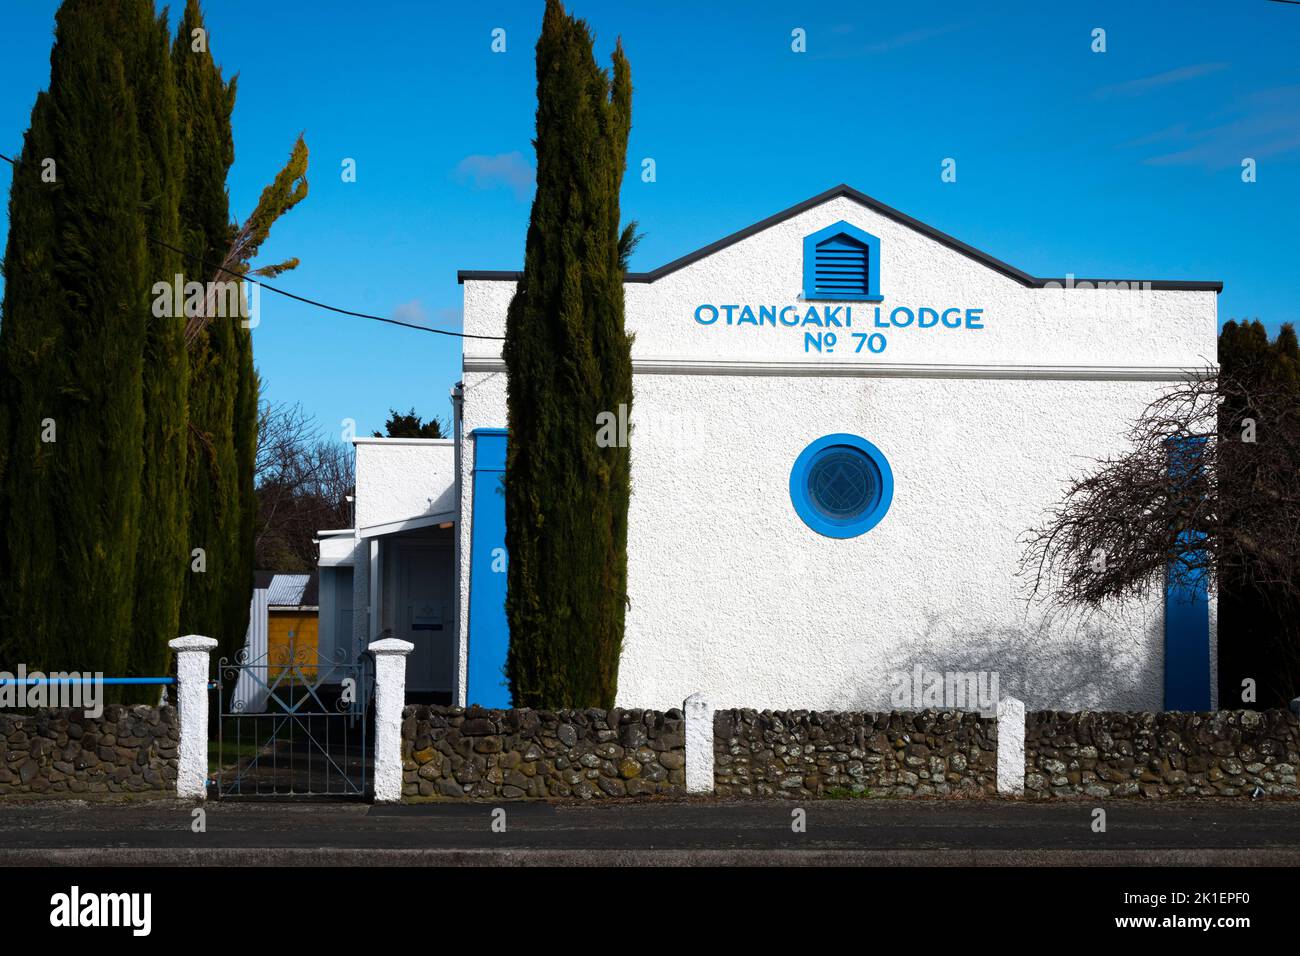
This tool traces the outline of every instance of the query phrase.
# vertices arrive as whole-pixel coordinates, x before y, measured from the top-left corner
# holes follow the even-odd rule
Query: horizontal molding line
[[[635,374],[696,375],[722,375],[776,377],[833,377],[1115,381],[1147,381],[1170,382],[1191,380],[1203,369],[1174,366],[1013,365],[875,363],[857,362],[781,362],[746,360],[696,360],[645,358],[632,361]],[[504,360],[496,357],[464,356],[463,368],[467,372],[491,373],[506,371]]]
[[[454,446],[456,442],[452,439],[406,438],[398,438],[379,436],[368,437],[364,436],[358,436],[351,439],[352,443],[356,445],[390,445]]]

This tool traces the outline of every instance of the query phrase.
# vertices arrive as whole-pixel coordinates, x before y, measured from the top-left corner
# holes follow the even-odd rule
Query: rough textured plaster
[[[431,514],[456,510],[452,485],[454,474],[454,444],[450,440],[436,443],[368,442],[356,445],[356,527],[361,528]]]
[[[210,652],[219,644],[214,638],[197,635],[187,635],[169,641],[169,647],[177,654],[177,698],[179,715],[181,722],[178,752],[177,795],[182,798],[202,800],[206,797],[208,772],[208,684]]]
[[[375,655],[375,732],[374,755],[374,800],[379,803],[401,801],[402,783],[401,728],[405,694],[406,658],[414,648],[413,643],[391,638],[370,643],[369,648]]]
[[[984,308],[984,331],[905,328],[884,331],[890,343],[880,356],[835,353],[837,359],[920,363],[1080,365],[1202,365],[1216,361],[1215,292],[1027,288],[961,254],[845,198],[838,198],[742,241],[658,281],[625,285],[627,330],[636,335],[634,354],[639,357],[806,359],[801,329],[706,326],[694,322],[694,308],[700,304],[797,305],[802,286],[802,237],[843,219],[881,238],[882,311],[904,306]],[[465,281],[464,288],[465,332],[486,335],[503,335],[505,312],[515,284],[508,281]],[[465,355],[500,355],[498,342],[466,339]],[[867,304],[854,304],[855,331],[874,331],[858,325],[867,315]],[[1068,263],[1058,263],[1052,274],[1079,272]]]
[[[1000,794],[1017,795],[1024,793],[1025,773],[1025,704],[1016,698],[1006,697],[1000,701],[997,710],[997,789]]]
[[[686,786],[689,793],[712,793],[714,788],[714,708],[705,694],[693,694],[684,700],[686,756]]]
[[[629,530],[629,604],[618,705],[668,708],[703,690],[717,706],[889,709],[889,674],[912,669],[998,671],[1003,694],[1013,694],[1032,708],[1161,709],[1163,692],[1163,595],[1110,608],[1084,619],[1053,619],[1022,599],[1018,540],[1089,461],[1122,450],[1124,426],[1166,385],[1159,382],[984,379],[841,378],[638,374],[633,413],[633,491]],[[847,199],[836,199],[659,280],[627,286],[627,329],[635,334],[634,358],[805,360],[801,330],[697,325],[691,317],[698,303],[795,305],[801,286],[802,237],[842,218],[882,239],[882,306],[983,308],[984,331],[888,329],[889,346],[879,357],[835,354],[836,359],[943,364],[1200,367],[1216,355],[1216,299],[1212,292],[1030,289]],[[808,442],[837,430],[863,435],[887,454],[895,474],[894,506],[875,530],[849,541],[824,538],[802,525],[789,502],[788,470]],[[465,282],[465,331],[500,336],[513,282]],[[505,425],[505,374],[466,372],[465,429]],[[461,544],[469,549],[473,454],[468,438],[462,468]],[[497,343],[466,339],[466,356],[499,356]],[[462,606],[467,606],[468,573],[461,572]],[[1048,271],[1073,272],[1068,262]]]

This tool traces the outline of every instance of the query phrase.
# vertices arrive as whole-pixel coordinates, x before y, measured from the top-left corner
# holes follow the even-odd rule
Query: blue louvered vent
[[[841,233],[817,244],[815,250],[815,291],[817,295],[831,298],[867,296],[870,292],[869,251],[867,245]]]

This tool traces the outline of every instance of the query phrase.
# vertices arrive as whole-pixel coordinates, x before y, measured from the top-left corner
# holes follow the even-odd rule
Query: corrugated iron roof
[[[266,592],[266,605],[273,607],[314,607],[320,603],[320,572],[312,571],[310,575],[303,571],[253,571],[253,588]]]
[[[309,580],[309,574],[276,574],[273,578],[268,589],[268,606],[300,606],[303,592]]]

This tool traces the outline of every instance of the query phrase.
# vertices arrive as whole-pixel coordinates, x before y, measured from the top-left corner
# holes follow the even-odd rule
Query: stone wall
[[[1026,798],[1135,796],[1154,798],[1174,796],[1250,796],[1257,786],[1270,796],[1297,796],[1296,766],[1300,765],[1300,722],[1286,710],[1198,713],[1032,712],[1025,715]]]
[[[82,710],[54,709],[22,713],[0,713],[0,744],[3,748],[3,760],[0,764],[0,794],[37,794],[62,797],[153,791],[176,791],[179,720],[176,709],[169,707],[107,705],[99,718],[86,717]]]
[[[491,710],[474,707],[407,706],[402,715],[403,799],[569,798],[588,799],[685,793],[685,743],[682,711],[676,709],[665,712],[645,710]]]
[[[996,722],[968,712],[940,711],[874,713],[850,712],[724,710],[714,714],[715,791],[718,795],[804,798],[830,796],[996,795]]]

